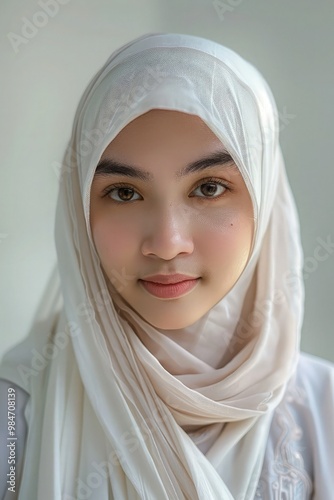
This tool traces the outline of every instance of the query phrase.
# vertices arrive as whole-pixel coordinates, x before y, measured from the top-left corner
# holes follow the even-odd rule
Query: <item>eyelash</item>
[[[200,196],[197,198],[203,198],[203,200],[209,200],[214,201],[219,199],[225,195],[226,191],[232,192],[232,189],[229,183],[218,178],[209,178],[207,179],[203,179],[195,186],[193,190],[195,190],[199,187],[203,185],[210,184],[217,184],[227,189],[223,193],[219,195],[214,197],[204,196]],[[102,191],[103,193],[102,198],[107,197],[112,191],[123,188],[127,188],[136,192],[133,187],[125,183],[117,183],[113,185],[108,187]],[[116,204],[126,204],[131,203],[135,201],[141,201],[139,200],[118,201],[110,198],[111,201]]]

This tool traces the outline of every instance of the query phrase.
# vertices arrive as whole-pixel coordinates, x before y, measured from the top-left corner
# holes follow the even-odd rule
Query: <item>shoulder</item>
[[[332,498],[333,480],[331,467],[334,462],[334,366],[331,362],[309,354],[301,353],[294,375],[288,384],[283,399],[274,412],[267,447],[262,478],[262,486],[267,488],[268,498],[274,498],[274,490],[278,489],[281,499],[286,494],[288,499],[311,498],[317,500],[326,500]]]
[[[314,441],[314,448],[320,445],[320,439],[324,438],[326,433],[328,433],[326,440],[331,441],[334,449],[334,364],[328,361],[313,355],[302,353],[300,356],[295,374],[291,379],[280,407],[287,407],[297,419],[304,421],[304,426],[307,425],[307,430]]]
[[[334,380],[334,364],[331,362],[322,358],[309,354],[303,352],[300,355],[297,367],[296,374],[298,381],[304,385],[309,388],[313,387],[314,389],[318,388],[322,383],[327,381],[327,384],[333,384]]]
[[[329,361],[323,359],[303,352],[300,356],[295,375],[292,379],[287,389],[287,394],[291,394],[298,392],[301,396],[301,400],[299,403],[309,414],[310,419],[313,421],[313,426],[320,426],[323,428],[328,425],[332,426],[334,421],[334,364]],[[295,401],[295,405],[298,405],[298,401]]]
[[[287,385],[283,399],[276,409],[274,415],[283,411],[289,411],[297,420],[307,422],[308,428],[317,430],[317,432],[323,432],[325,428],[332,427],[334,420],[334,364],[326,360],[310,354],[301,353],[297,365],[295,372]]]

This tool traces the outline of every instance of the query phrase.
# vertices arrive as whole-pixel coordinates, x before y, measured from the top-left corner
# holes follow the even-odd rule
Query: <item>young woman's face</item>
[[[254,227],[252,202],[241,174],[218,139],[200,118],[176,111],[152,110],[134,120],[124,128],[105,150],[101,158],[92,183],[90,215],[92,235],[103,269],[116,290],[137,313],[150,324],[161,329],[180,329],[193,324],[226,295],[236,282],[245,267],[250,253]],[[183,283],[174,285],[154,284],[162,280],[151,275],[172,275],[178,273],[186,276],[172,279]]]

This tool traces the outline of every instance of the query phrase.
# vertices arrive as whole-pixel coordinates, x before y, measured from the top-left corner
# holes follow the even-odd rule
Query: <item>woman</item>
[[[288,183],[278,141],[277,111],[269,88],[256,70],[232,51],[213,42],[189,35],[160,34],[141,37],[116,51],[92,81],[78,106],[72,137],[61,172],[56,224],[56,240],[63,305],[58,319],[40,335],[30,335],[25,343],[5,355],[0,376],[20,394],[28,393],[25,413],[28,430],[18,499],[229,499],[330,499],[333,486],[330,473],[333,462],[334,373],[332,364],[298,352],[303,311],[302,256],[297,213]]]

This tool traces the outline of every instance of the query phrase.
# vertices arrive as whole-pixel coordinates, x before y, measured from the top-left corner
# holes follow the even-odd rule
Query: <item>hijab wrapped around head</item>
[[[37,340],[41,347],[51,340],[58,348],[47,368],[27,380],[26,389],[32,396],[27,409],[30,430],[27,443],[27,462],[22,477],[22,498],[51,499],[165,499],[212,500],[253,499],[259,478],[273,411],[282,398],[287,384],[296,367],[303,310],[303,288],[300,280],[292,279],[301,270],[302,258],[297,214],[288,183],[278,141],[278,114],[270,90],[257,70],[232,51],[214,42],[189,35],[157,34],[140,37],[115,52],[92,81],[82,98],[75,118],[72,137],[63,166],[56,217],[56,240],[63,307],[55,327]],[[232,156],[244,179],[253,203],[255,230],[252,252],[244,271],[231,291],[202,318],[180,333],[180,337],[160,331],[143,320],[117,293],[117,281],[110,283],[101,268],[91,235],[89,217],[90,187],[96,166],[105,148],[129,122],[152,109],[174,110],[199,116],[221,141]],[[213,347],[203,360],[200,345]],[[22,379],[12,376],[23,387]],[[219,360],[213,357],[219,348]]]

